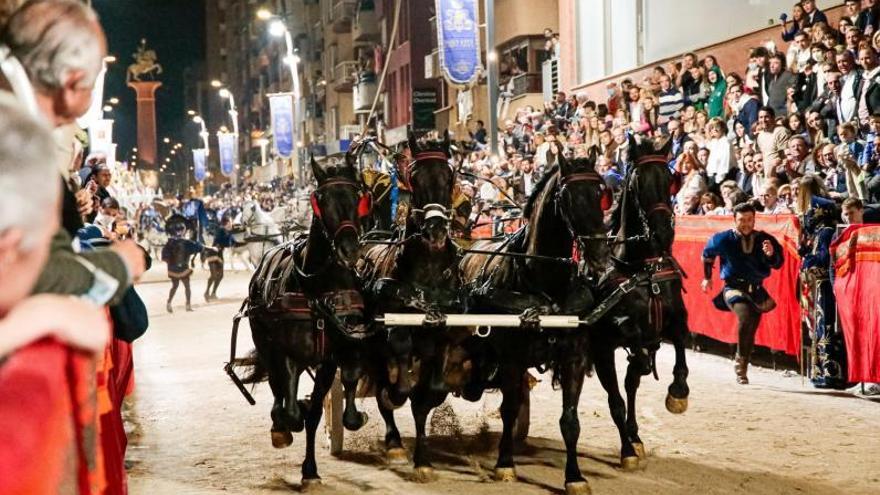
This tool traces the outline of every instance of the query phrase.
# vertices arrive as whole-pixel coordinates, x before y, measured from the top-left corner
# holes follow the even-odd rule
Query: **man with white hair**
[[[85,434],[94,417],[86,418],[82,412],[96,410],[95,398],[78,392],[89,389],[94,379],[94,361],[89,354],[71,352],[69,345],[93,353],[103,353],[110,332],[106,316],[89,302],[59,295],[28,296],[48,257],[52,235],[58,229],[60,189],[54,182],[46,183],[46,176],[53,173],[52,151],[45,143],[51,139],[49,129],[24,113],[17,104],[0,103],[0,205],[0,295],[0,405],[0,428],[5,438],[0,454],[0,493],[61,493],[71,486],[87,484],[96,464],[96,436]]]
[[[106,54],[106,41],[96,15],[90,8],[75,0],[30,0],[14,13],[0,32],[0,102],[14,102],[55,129],[59,173],[66,178],[73,156],[72,136],[64,129],[89,109],[94,85],[103,65],[103,59]],[[36,287],[35,292],[61,293],[84,296],[99,304],[118,301],[132,282],[144,272],[146,260],[143,251],[132,241],[117,242],[108,250],[75,255],[71,246],[71,235],[82,226],[81,215],[88,212],[89,207],[84,203],[92,201],[87,192],[76,197],[66,187],[63,202],[64,227],[54,237],[49,263]]]

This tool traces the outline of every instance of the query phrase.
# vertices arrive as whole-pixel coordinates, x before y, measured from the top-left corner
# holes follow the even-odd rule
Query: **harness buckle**
[[[316,322],[316,327],[318,330],[323,331],[325,328],[325,320],[322,318],[318,318]]]
[[[659,283],[655,282],[653,282],[651,286],[652,293],[655,295],[660,295],[661,289]]]
[[[632,283],[632,279],[628,279],[619,286],[621,291],[625,294],[627,294],[637,287]]]

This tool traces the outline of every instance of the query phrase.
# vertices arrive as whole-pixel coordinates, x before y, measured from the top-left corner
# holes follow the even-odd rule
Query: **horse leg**
[[[431,410],[440,405],[445,398],[446,393],[431,390],[430,383],[430,373],[425,373],[419,383],[414,389],[410,398],[412,412],[416,428],[416,442],[413,457],[415,468],[416,480],[420,482],[430,482],[435,480],[436,476],[430,461],[427,443],[426,428],[427,417]]]
[[[386,460],[388,464],[399,465],[407,463],[407,455],[406,451],[403,447],[401,437],[394,416],[394,410],[387,407],[383,401],[379,399],[380,394],[380,390],[386,391],[387,383],[377,387],[377,405],[386,427],[385,438],[384,436],[386,451]]]
[[[626,428],[626,405],[620,393],[616,372],[614,354],[614,347],[603,345],[601,349],[597,349],[594,358],[594,364],[597,376],[608,395],[608,400],[611,416],[619,432],[621,443],[621,467],[625,470],[635,470],[638,466],[638,457],[633,446],[629,440]]]
[[[495,480],[500,481],[516,481],[516,476],[513,457],[514,439],[514,428],[522,403],[522,382],[526,369],[516,366],[509,366],[503,371],[501,389],[503,398],[500,410],[503,423],[503,429],[499,444],[499,454],[495,469]]]
[[[672,328],[674,333],[671,339],[674,347],[676,356],[673,372],[673,381],[668,388],[668,393],[665,404],[668,411],[674,414],[683,414],[687,409],[688,405],[689,387],[687,383],[687,379],[689,372],[686,361],[685,343],[688,333],[686,322],[682,319],[673,324]]]
[[[305,458],[302,465],[302,489],[307,489],[311,486],[322,483],[318,473],[315,455],[316,432],[322,416],[324,399],[332,384],[335,377],[336,366],[323,365],[317,369],[310,405],[307,410],[305,423],[306,433],[306,449]]]
[[[342,420],[344,427],[350,431],[356,431],[363,427],[368,421],[367,413],[358,411],[355,402],[358,382],[363,373],[359,364],[353,363],[346,363],[341,365],[341,381],[344,389],[345,403]]]
[[[565,487],[567,495],[585,495],[591,492],[587,481],[582,475],[578,465],[577,456],[577,444],[580,433],[580,426],[578,416],[578,405],[582,390],[586,369],[585,360],[581,357],[575,357],[562,366],[560,372],[560,382],[562,390],[562,412],[559,423],[566,449]]]
[[[166,305],[166,309],[168,313],[173,313],[172,305],[172,301],[175,295],[179,285],[180,281],[176,278],[171,278],[172,285],[169,293],[168,300]]]
[[[287,371],[286,396],[284,413],[287,426],[294,432],[301,432],[304,428],[304,419],[302,409],[300,404],[297,400],[298,394],[298,388],[300,376],[303,370],[291,356],[285,356],[285,367]]]
[[[284,403],[286,388],[286,384],[289,379],[283,358],[274,357],[266,360],[269,369],[268,380],[274,399],[271,415],[272,423],[271,434],[273,447],[278,448],[282,448],[290,446],[293,441],[292,435],[284,417]],[[271,351],[270,352],[276,353],[279,351]]]
[[[624,384],[625,386],[627,406],[627,426],[628,438],[634,449],[639,459],[646,459],[646,451],[642,442],[638,434],[638,427],[636,413],[636,395],[640,384],[641,374],[638,368],[635,364],[631,363],[628,366]]]

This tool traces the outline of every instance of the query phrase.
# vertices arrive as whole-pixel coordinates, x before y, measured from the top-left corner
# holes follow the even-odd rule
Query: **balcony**
[[[442,76],[440,69],[439,52],[438,50],[434,50],[434,51],[427,55],[425,55],[425,59],[424,78],[429,79],[441,78]]]
[[[351,60],[338,63],[333,69],[331,84],[336,92],[350,92],[357,80],[358,64],[356,61]]]
[[[352,27],[352,38],[354,42],[379,42],[381,37],[380,25],[377,13],[375,9],[365,10],[362,9],[357,11]]]
[[[543,62],[542,67],[542,81],[544,97],[544,101],[549,101],[554,99],[555,95],[559,90],[559,65],[557,59],[551,59]]]
[[[346,33],[351,31],[352,27],[352,22],[355,16],[355,12],[357,7],[357,0],[337,0],[332,6],[329,13],[329,20],[333,30],[336,33]]]
[[[530,93],[542,93],[542,74],[538,73],[524,73],[512,77],[513,84],[511,97],[514,98]]]

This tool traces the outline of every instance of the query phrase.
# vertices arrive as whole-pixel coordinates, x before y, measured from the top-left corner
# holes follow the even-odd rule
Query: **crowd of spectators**
[[[730,214],[735,204],[750,200],[759,211],[771,213],[805,213],[797,201],[799,186],[807,177],[815,177],[823,195],[841,202],[850,197],[866,204],[880,203],[880,70],[878,60],[880,15],[874,1],[847,0],[845,15],[833,26],[811,0],[796,3],[790,20],[783,23],[782,41],[792,41],[783,52],[773,40],[750,50],[747,67],[721,67],[714,55],[687,53],[676,61],[655,67],[641,81],[608,82],[605,101],[590,100],[585,93],[569,95],[561,92],[541,108],[523,107],[501,125],[499,140],[500,157],[489,157],[484,122],[477,121],[471,135],[476,150],[461,157],[466,169],[484,179],[463,187],[484,208],[506,202],[521,203],[531,193],[531,187],[562,153],[583,157],[593,145],[601,150],[597,168],[616,189],[626,171],[628,136],[656,137],[667,136],[673,140],[670,168],[682,177],[682,187],[674,199],[676,214]]]

